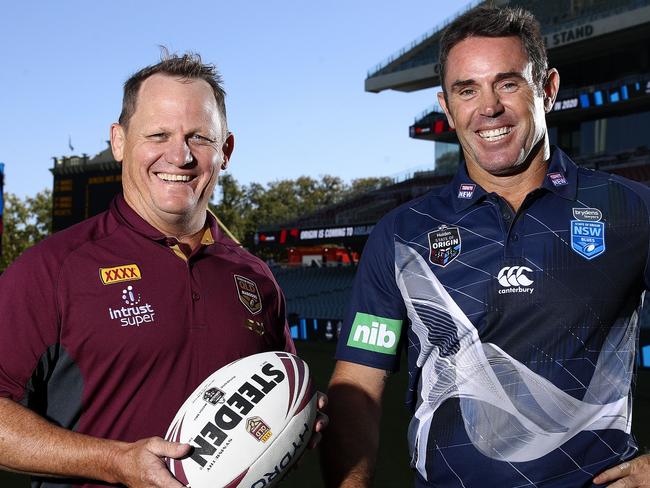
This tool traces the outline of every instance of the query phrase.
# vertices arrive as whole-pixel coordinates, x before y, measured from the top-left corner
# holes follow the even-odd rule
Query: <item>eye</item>
[[[508,92],[512,92],[516,90],[518,88],[518,84],[516,82],[512,81],[505,81],[500,85],[501,90]]]
[[[476,94],[476,90],[472,88],[464,88],[459,91],[459,96],[463,98],[470,98]]]
[[[164,140],[167,138],[167,134],[163,132],[159,132],[161,133],[155,133],[147,135],[147,139],[155,141],[159,141]]]
[[[189,138],[190,141],[201,144],[212,144],[216,141],[206,136],[199,134],[192,134]]]

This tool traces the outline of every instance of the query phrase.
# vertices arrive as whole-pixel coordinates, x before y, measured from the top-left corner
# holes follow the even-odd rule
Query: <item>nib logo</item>
[[[347,342],[348,346],[386,354],[395,355],[401,331],[402,324],[401,320],[390,319],[363,313],[357,313]]]

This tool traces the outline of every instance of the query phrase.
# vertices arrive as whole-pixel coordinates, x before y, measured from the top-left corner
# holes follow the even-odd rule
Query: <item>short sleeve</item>
[[[392,218],[390,214],[376,225],[367,242],[355,277],[350,305],[340,333],[336,355],[336,359],[357,363],[384,370],[395,371],[399,368],[400,346],[404,336],[403,329],[407,321],[405,306],[395,279],[395,254]]]
[[[636,181],[633,181],[612,175],[611,177],[620,184],[632,190],[641,201],[644,208],[642,209],[643,220],[640,224],[640,228],[644,227],[647,230],[650,226],[650,187]],[[646,251],[646,264],[644,270],[644,285],[646,290],[650,290],[650,239],[648,239]]]
[[[44,356],[50,346],[57,344],[58,340],[59,321],[56,301],[54,260],[48,260],[45,254],[39,250],[32,248],[26,252],[0,276],[0,397],[6,397],[18,402],[22,402],[37,366]]]

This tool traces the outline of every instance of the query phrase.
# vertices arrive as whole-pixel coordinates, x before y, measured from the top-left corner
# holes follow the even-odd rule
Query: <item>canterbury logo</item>
[[[130,264],[121,266],[109,268],[100,268],[99,272],[101,281],[105,285],[127,281],[132,281],[141,279],[141,272],[136,264]]]
[[[498,281],[502,287],[521,287],[519,286],[527,287],[534,283],[533,281],[523,273],[533,273],[532,269],[524,266],[514,266],[512,267],[505,267],[500,270],[497,277]]]

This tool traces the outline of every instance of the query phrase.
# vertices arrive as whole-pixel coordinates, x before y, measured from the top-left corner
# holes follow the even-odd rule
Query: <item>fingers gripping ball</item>
[[[169,459],[168,464],[171,472],[179,481],[192,488],[233,488],[237,487],[264,488],[276,485],[305,449],[312,434],[317,408],[317,401],[307,364],[292,354],[281,352],[266,352],[240,359],[220,369],[205,380],[189,397],[175,416],[164,439],[171,441],[189,443],[194,447],[191,455],[181,460]]]

